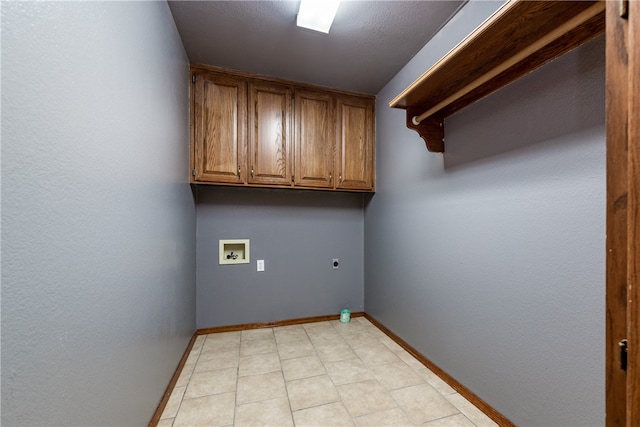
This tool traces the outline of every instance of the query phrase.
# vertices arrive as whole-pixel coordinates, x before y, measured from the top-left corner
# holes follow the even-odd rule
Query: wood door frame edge
[[[637,118],[640,111],[640,96],[638,92],[640,85],[640,26],[640,3],[636,1],[628,1],[628,34],[627,46],[628,52],[628,80],[627,84],[629,89],[628,116],[628,165],[627,246],[627,311],[628,353],[627,357],[628,367],[626,381],[626,406],[627,426],[637,425],[640,415],[640,320],[639,316],[640,310],[640,224],[640,123]]]

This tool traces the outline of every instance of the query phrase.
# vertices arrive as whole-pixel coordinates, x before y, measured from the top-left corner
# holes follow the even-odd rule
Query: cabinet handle
[[[330,171],[329,175],[329,179],[331,182],[332,178],[332,174]]]
[[[251,176],[253,179],[254,175],[254,168],[252,164],[251,171]]]
[[[241,175],[241,167],[239,164],[238,169],[238,177],[242,176]]]
[[[339,181],[341,184],[342,180],[342,176],[340,173],[339,177]]]

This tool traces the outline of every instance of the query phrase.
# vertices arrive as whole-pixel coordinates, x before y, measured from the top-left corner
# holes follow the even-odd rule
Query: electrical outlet
[[[339,267],[339,260],[338,258],[334,258],[333,260],[332,258],[332,268],[334,269],[338,269]]]
[[[257,260],[257,270],[258,272],[262,272],[265,271],[265,265],[264,260]]]

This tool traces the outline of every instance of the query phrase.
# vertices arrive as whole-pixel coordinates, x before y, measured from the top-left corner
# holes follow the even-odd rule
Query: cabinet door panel
[[[374,131],[373,118],[373,101],[354,97],[340,97],[338,103],[338,169],[339,173],[337,187],[341,189],[351,189],[372,190],[374,186],[374,144],[373,135]]]
[[[315,187],[329,188],[333,186],[333,176],[332,171],[333,167],[334,135],[334,120],[333,97],[329,94],[304,91],[297,91],[295,99],[296,119],[295,169],[294,174],[296,185]]]
[[[244,183],[244,157],[246,141],[245,127],[246,113],[246,83],[242,80],[226,76],[221,76],[204,74],[197,76],[195,91],[195,127],[196,173],[195,180],[205,182]]]
[[[288,157],[290,132],[291,103],[291,90],[287,87],[275,85],[252,84],[250,92],[250,114],[249,147],[251,172],[249,179],[249,183],[272,184],[286,184],[291,185],[291,170],[290,161]]]

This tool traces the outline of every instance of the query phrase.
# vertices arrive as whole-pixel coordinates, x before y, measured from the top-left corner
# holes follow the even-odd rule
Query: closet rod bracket
[[[416,123],[415,118],[423,112],[418,108],[410,107],[406,109],[406,126],[410,129],[415,130],[425,142],[428,151],[441,153],[444,152],[444,119],[440,117],[434,116],[429,117]]]

